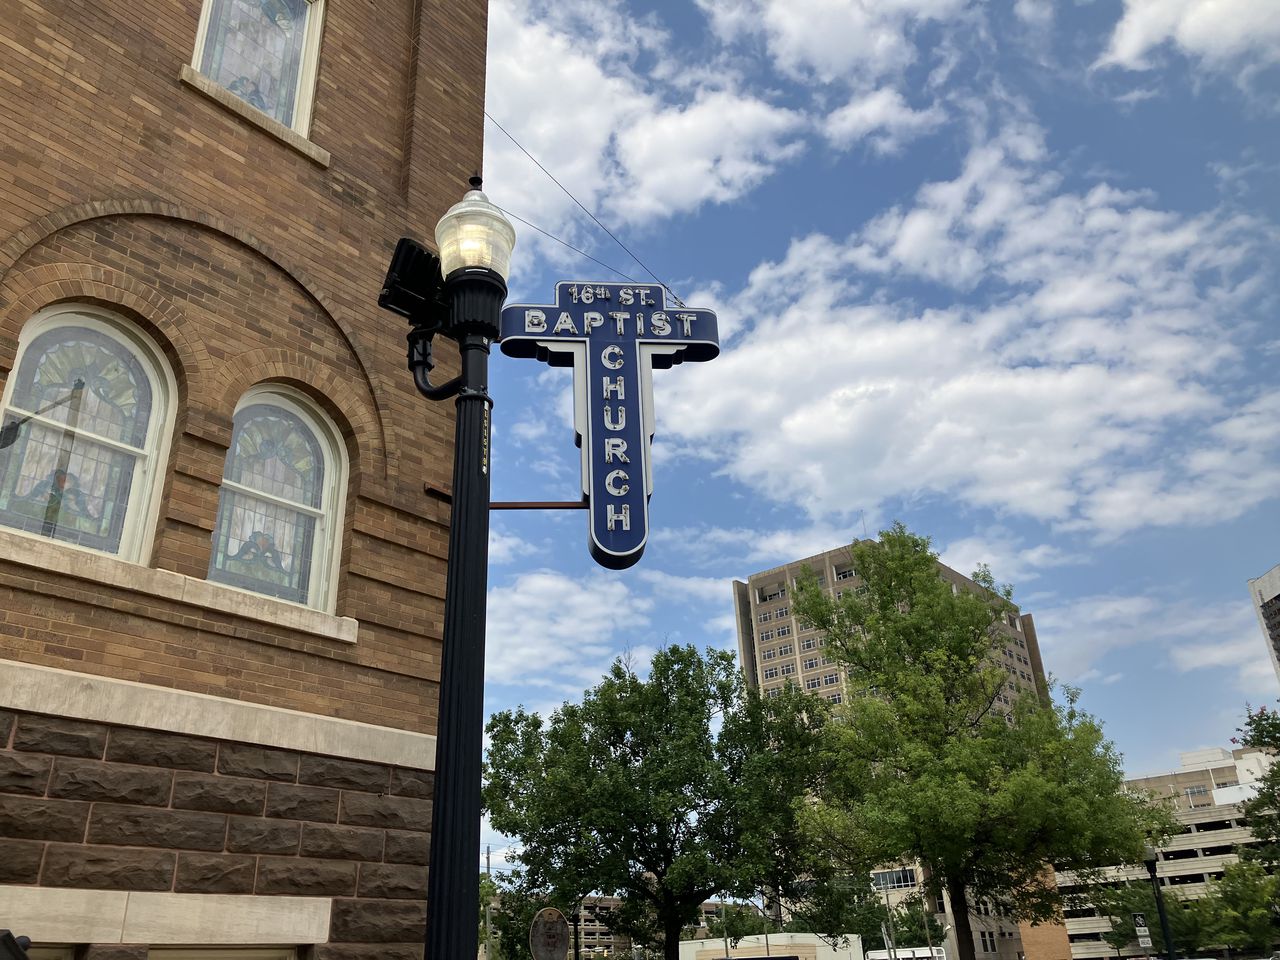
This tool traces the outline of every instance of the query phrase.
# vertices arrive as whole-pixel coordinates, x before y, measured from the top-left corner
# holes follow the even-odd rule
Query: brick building
[[[395,238],[426,234],[480,165],[486,20],[485,0],[0,0],[0,664],[0,926],[33,937],[40,957],[193,957],[212,947],[247,957],[421,957],[452,452],[453,405],[423,403],[405,372],[402,325],[375,305]],[[441,350],[442,375],[452,376],[457,358]]]

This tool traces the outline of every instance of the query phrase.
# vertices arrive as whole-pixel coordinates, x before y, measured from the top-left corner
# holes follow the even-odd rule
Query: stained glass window
[[[225,466],[209,572],[209,579],[299,603],[314,603],[317,567],[324,567],[324,551],[329,549],[326,492],[329,481],[324,446],[315,427],[291,406],[268,398],[242,406],[234,416],[232,441]]]
[[[309,58],[314,58],[320,9],[318,0],[206,0],[208,9],[202,49],[198,51],[198,69],[216,83],[286,126],[297,128],[297,112],[303,85],[307,78]]]
[[[97,327],[72,323],[46,330],[24,345],[0,428],[0,524],[111,553],[121,553],[129,511],[140,476],[154,450],[159,397],[137,349]]]

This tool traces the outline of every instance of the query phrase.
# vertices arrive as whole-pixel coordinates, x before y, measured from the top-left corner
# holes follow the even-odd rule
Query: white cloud
[[[1276,682],[1253,611],[1248,602],[1206,603],[1162,593],[1136,595],[1104,595],[1078,598],[1056,605],[1047,605],[1035,611],[1037,631],[1046,662],[1051,663],[1055,674],[1069,682],[1113,682],[1120,678],[1104,670],[1109,657],[1125,649],[1141,646],[1151,668],[1170,667],[1178,671],[1228,669],[1236,686],[1244,695],[1275,695]]]
[[[639,579],[652,587],[656,593],[669,603],[674,597],[682,597],[709,604],[727,605],[732,603],[732,580],[728,578],[681,576],[653,569],[643,569],[638,574]]]
[[[690,89],[673,79],[680,75],[657,27],[638,22],[617,4],[542,3],[538,0],[499,0],[490,7],[487,111],[582,203],[615,228],[651,224],[709,203],[725,203],[741,197],[798,154],[807,120],[798,112],[774,105],[735,86],[736,79],[728,72],[705,77]],[[576,245],[603,236],[574,203],[503,134],[490,125],[486,138],[486,190],[495,203]],[[572,257],[563,247],[518,224],[521,247],[562,264]],[[640,269],[615,247],[604,259],[625,272]]]
[[[1191,217],[1159,209],[1148,194],[1099,185],[1081,193],[1064,189],[1037,127],[1021,120],[974,144],[955,179],[925,184],[911,203],[888,210],[843,239],[816,234],[794,239],[782,260],[759,264],[740,293],[723,298],[727,329],[735,331],[719,359],[692,372],[677,368],[658,382],[659,431],[761,496],[804,507],[813,523],[844,525],[862,508],[876,513],[888,499],[941,496],[1113,537],[1140,526],[1233,518],[1278,491],[1280,439],[1266,427],[1269,398],[1237,398],[1232,368],[1241,354],[1234,325],[1254,302],[1265,235],[1253,221],[1215,211]],[[921,282],[939,289],[946,308],[921,308],[916,301]]]
[[[1012,532],[1002,527],[997,527],[951,542],[939,551],[942,562],[966,575],[974,571],[979,564],[987,564],[998,582],[1011,582],[1015,587],[1038,578],[1044,569],[1085,562],[1086,557],[1070,553],[1050,544],[1023,546]]]
[[[819,522],[806,525],[783,524],[779,529],[726,528],[703,525],[688,525],[681,527],[662,527],[651,532],[650,541],[676,549],[683,556],[704,566],[731,567],[734,577],[743,578],[770,565],[816,555],[832,548],[833,544],[851,543],[859,535],[850,527]],[[872,524],[869,529],[873,536],[877,528]]]
[[[1052,25],[1054,13],[1053,0],[1016,0],[1014,7],[1015,14],[1024,24],[1037,30],[1046,30]]]
[[[925,23],[952,21],[966,12],[969,0],[771,0],[697,0],[698,6],[709,16],[713,29],[726,42],[745,36],[761,35],[778,70],[802,80],[816,79],[824,83],[842,79],[865,83],[901,72],[918,58],[913,34]]]
[[[486,661],[486,680],[492,683],[554,688],[576,696],[583,688],[597,682],[629,638],[628,633],[648,625],[652,600],[634,594],[621,580],[596,572],[578,579],[548,569],[518,575],[510,582],[494,586],[489,590]]]
[[[1146,70],[1154,66],[1153,53],[1167,44],[1211,70],[1233,73],[1245,80],[1255,69],[1280,63],[1280,19],[1274,5],[1264,0],[1125,0],[1124,14],[1113,32],[1106,50],[1095,63],[1095,67],[1117,66],[1132,70]]]
[[[537,548],[519,537],[491,527],[489,537],[489,559],[492,563],[501,565],[512,562],[522,557],[531,555],[537,552]]]
[[[883,87],[868,94],[856,96],[843,106],[831,113],[824,122],[823,131],[828,140],[838,147],[845,148],[868,137],[873,150],[882,154],[896,153],[907,143],[938,128],[946,119],[946,112],[936,104],[920,110],[913,109],[905,100],[899,91],[891,87]]]

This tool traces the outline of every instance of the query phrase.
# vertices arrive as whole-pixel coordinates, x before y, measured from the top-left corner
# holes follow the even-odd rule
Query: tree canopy
[[[518,859],[527,884],[573,901],[590,892],[620,896],[623,905],[611,919],[611,927],[642,945],[661,943],[667,960],[677,959],[681,928],[697,920],[699,904],[718,895],[749,896],[767,887],[786,897],[803,871],[796,802],[813,781],[819,732],[826,718],[825,703],[792,690],[766,700],[748,691],[731,653],[676,645],[655,653],[647,678],[620,659],[579,704],[566,703],[546,720],[521,708],[491,717],[483,797],[494,828],[518,839]]]
[[[972,586],[956,590],[942,576],[928,540],[899,525],[882,532],[878,543],[858,542],[849,551],[860,585],[832,598],[811,578],[801,581],[794,608],[800,618],[825,633],[829,653],[846,667],[848,696],[824,738],[825,763],[816,802],[802,808],[805,826],[847,874],[865,876],[874,866],[919,861],[931,895],[945,890],[951,902],[961,960],[974,960],[969,911],[973,899],[991,901],[1019,920],[1046,921],[1059,917],[1061,904],[1051,869],[1087,870],[1140,859],[1145,838],[1171,829],[1169,813],[1126,791],[1119,757],[1096,720],[1078,708],[1076,692],[1069,689],[1052,701],[1047,690],[1014,690],[995,657],[1008,642],[1000,625],[1012,610],[1010,587],[999,587],[985,567],[974,573]]]
[[[1125,950],[1162,957],[1167,950],[1158,918],[1158,912],[1152,888],[1147,880],[1099,885],[1091,891],[1090,900],[1101,915],[1109,920],[1110,930],[1102,934],[1102,938],[1120,955]],[[1211,913],[1204,901],[1185,900],[1167,891],[1163,898],[1173,940],[1178,952],[1185,955],[1197,953],[1213,939],[1210,927]],[[1138,935],[1133,920],[1133,913],[1144,914],[1153,946],[1138,948]]]
[[[1247,847],[1244,856],[1273,868],[1280,868],[1280,762],[1274,762],[1258,783],[1257,793],[1242,806],[1245,820],[1256,842]],[[1247,746],[1268,750],[1280,756],[1280,712],[1264,706],[1248,713],[1245,726],[1240,732],[1243,743]]]

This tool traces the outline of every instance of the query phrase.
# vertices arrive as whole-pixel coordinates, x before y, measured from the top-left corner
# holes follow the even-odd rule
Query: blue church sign
[[[719,353],[716,315],[710,310],[667,306],[662,286],[562,281],[557,284],[555,305],[511,304],[501,314],[501,350],[509,356],[537,358],[553,366],[573,367],[577,442],[582,451],[582,481],[590,512],[590,551],[595,560],[606,567],[622,570],[639,560],[648,537],[648,500],[653,490],[649,447],[653,436],[652,369],[665,369],[684,361],[708,361]]]

